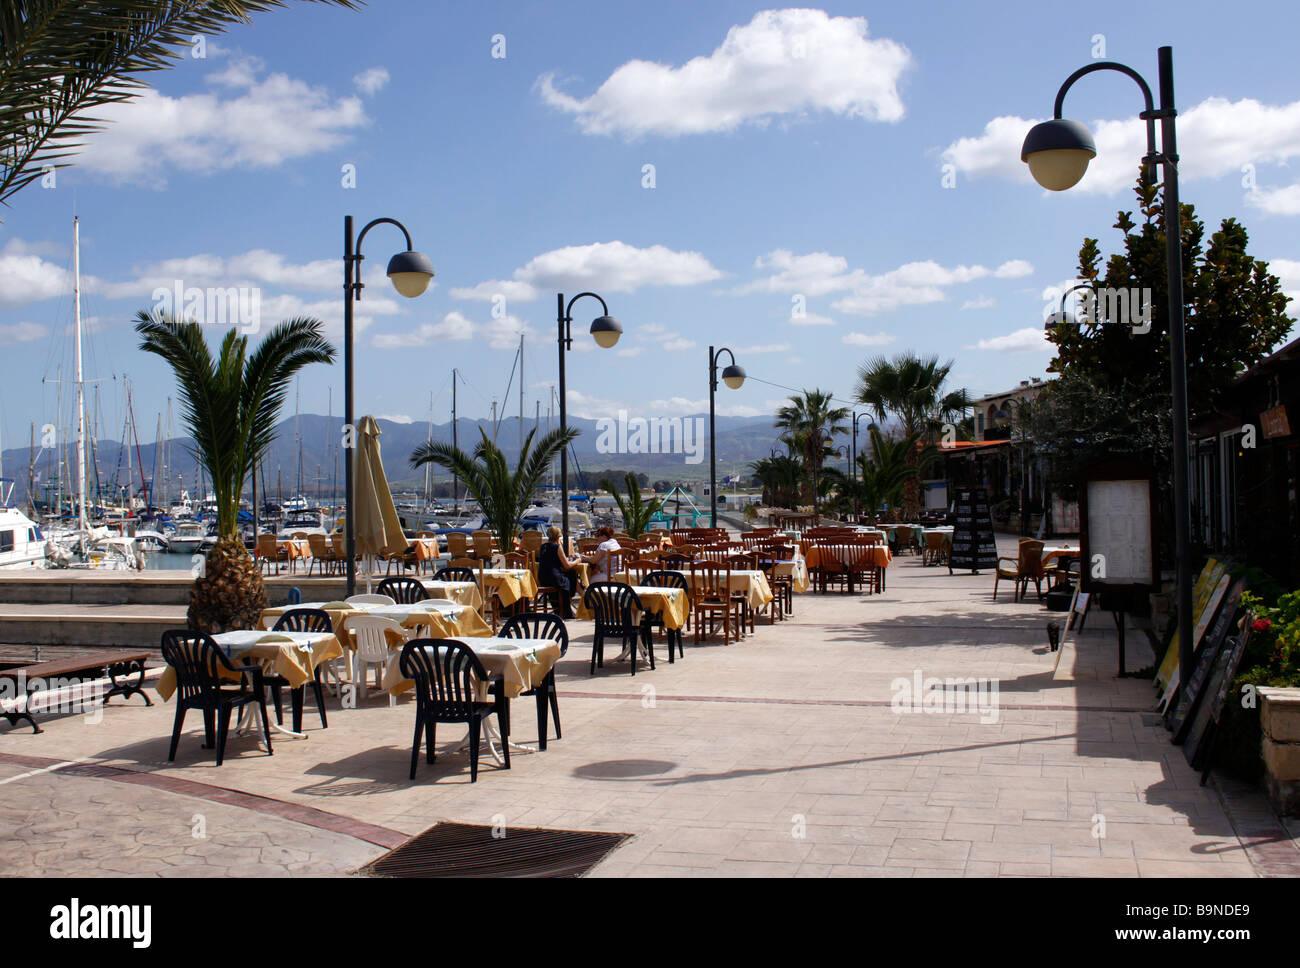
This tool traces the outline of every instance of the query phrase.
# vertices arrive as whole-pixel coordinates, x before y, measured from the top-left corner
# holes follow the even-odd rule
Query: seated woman
[[[577,589],[577,577],[573,570],[573,563],[567,558],[561,545],[561,530],[553,526],[548,528],[546,534],[547,540],[540,547],[538,553],[538,577],[541,585],[559,589],[562,618],[571,619],[575,617],[572,608],[572,597]]]
[[[614,537],[614,529],[609,526],[603,526],[596,531],[596,536],[602,540],[595,551],[587,555],[582,559],[592,566],[591,581],[612,581],[612,574],[610,566],[610,552],[620,551],[621,547]]]

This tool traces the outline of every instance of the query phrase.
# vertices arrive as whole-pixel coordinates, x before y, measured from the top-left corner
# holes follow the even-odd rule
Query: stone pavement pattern
[[[636,835],[593,870],[595,876],[1249,876],[1300,872],[1295,833],[1273,818],[1260,794],[1234,792],[1234,803],[1247,805],[1248,823],[1235,827],[1216,786],[1204,787],[1149,712],[1153,697],[1149,681],[1114,678],[1115,636],[1108,617],[1093,615],[1071,667],[1054,676],[1056,657],[1046,649],[1047,614],[1035,600],[1014,604],[1005,586],[994,604],[991,575],[952,575],[905,556],[892,565],[884,595],[797,595],[794,618],[736,644],[686,645],[686,658],[629,676],[625,663],[587,677],[591,625],[572,622],[573,644],[557,670],[564,735],[544,753],[517,753],[507,773],[483,758],[478,783],[470,786],[461,727],[440,731],[438,761],[407,781],[413,713],[409,700],[392,709],[375,695],[355,711],[331,708],[328,731],[308,707],[306,740],[278,739],[271,758],[250,737],[234,738],[222,768],[202,749],[198,716],[183,738],[176,764],[165,763],[173,709],[113,704],[96,727],[75,716],[49,720],[39,738],[21,729],[0,733],[0,753],[85,761],[232,788],[378,825],[397,837],[416,834],[439,821],[621,831]],[[214,805],[186,797],[152,802],[127,788],[138,809],[101,853],[85,857],[72,846],[95,847],[94,824],[73,826],[62,855],[12,832],[33,829],[29,811],[56,802],[71,818],[103,812],[93,799],[116,781],[54,773],[0,785],[0,869],[13,875],[36,863],[53,873],[85,873],[111,856],[123,873],[151,874],[165,847],[126,836],[143,829],[207,863],[229,849],[226,871],[261,869],[263,841],[239,842],[234,830],[259,830],[272,845],[311,856],[265,854],[267,873],[313,863],[323,872],[351,870],[383,851],[375,844],[254,812],[210,826],[231,842],[194,845],[187,818]],[[996,722],[976,711],[894,712],[892,681],[922,677],[993,677],[1000,682]],[[513,703],[514,740],[532,744],[536,728],[531,698]],[[1153,661],[1139,634],[1129,634],[1130,669]]]

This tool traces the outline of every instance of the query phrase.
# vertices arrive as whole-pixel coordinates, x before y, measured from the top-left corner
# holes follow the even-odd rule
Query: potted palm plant
[[[639,537],[648,529],[651,519],[663,505],[663,499],[658,497],[647,502],[643,501],[638,480],[634,473],[627,472],[624,479],[628,497],[621,496],[613,482],[608,479],[602,479],[600,487],[610,493],[620,511],[626,533],[632,537]]]
[[[409,459],[414,468],[433,463],[454,473],[478,503],[488,527],[494,534],[502,551],[512,550],[521,517],[529,505],[532,494],[547,472],[552,462],[579,433],[576,429],[556,430],[546,434],[533,446],[536,429],[529,432],[522,445],[516,470],[511,472],[504,454],[480,427],[481,439],[471,455],[448,443],[428,441],[418,446]]]
[[[179,321],[169,315],[138,312],[135,332],[141,336],[140,349],[165,359],[175,374],[182,403],[182,420],[194,443],[192,453],[207,472],[216,501],[217,540],[208,553],[192,587],[187,618],[190,626],[210,633],[253,628],[268,603],[261,574],[238,534],[238,509],[245,481],[276,439],[274,428],[293,376],[312,363],[332,363],[336,351],[324,337],[321,321],[302,317],[280,322],[249,355],[247,337],[227,331],[215,360],[199,323]]]

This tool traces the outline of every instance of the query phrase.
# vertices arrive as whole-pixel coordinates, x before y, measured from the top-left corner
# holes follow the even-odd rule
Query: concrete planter
[[[1266,781],[1270,797],[1278,811],[1285,815],[1300,815],[1300,688],[1260,687],[1261,708],[1262,754],[1266,770]]]

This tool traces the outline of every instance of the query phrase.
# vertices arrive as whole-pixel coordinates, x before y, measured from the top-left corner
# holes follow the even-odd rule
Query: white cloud
[[[988,350],[1006,352],[1025,352],[1044,351],[1051,348],[1051,344],[1047,341],[1044,331],[1041,327],[1027,327],[1006,335],[988,339],[981,339],[973,346],[967,346],[968,349]]]
[[[1032,263],[1022,259],[1013,259],[1003,263],[993,273],[996,278],[1005,279],[1018,278],[1033,274],[1034,270]]]
[[[794,293],[806,296],[818,296],[836,292],[847,293],[831,305],[838,312],[868,316],[906,306],[945,301],[944,288],[988,277],[1007,279],[1022,276],[1033,271],[1031,263],[1021,259],[1008,260],[992,270],[982,265],[946,267],[930,260],[907,263],[885,273],[873,275],[861,269],[850,269],[846,258],[823,252],[799,255],[783,249],[773,251],[757,259],[754,266],[772,274],[739,287],[732,291],[739,294],[757,291]],[[809,314],[812,320],[805,320],[804,325],[833,322],[828,317]]]
[[[41,324],[29,322],[20,322],[14,324],[0,325],[0,345],[7,345],[19,343],[31,342],[47,338],[49,330]]]
[[[1282,289],[1285,294],[1293,299],[1300,301],[1300,260],[1274,259],[1269,262],[1269,269],[1272,274],[1278,277]],[[1293,313],[1295,307],[1289,307]]]
[[[698,345],[696,341],[690,339],[678,337],[671,339],[664,343],[664,349],[670,352],[674,352],[692,349]]]
[[[1281,215],[1300,215],[1300,183],[1278,189],[1263,189],[1257,188],[1247,193],[1246,202],[1253,207],[1270,214]]]
[[[895,336],[882,332],[878,332],[874,334],[868,334],[854,331],[845,334],[842,338],[842,343],[855,346],[885,346],[895,341]]]
[[[817,9],[784,9],[758,12],[747,25],[731,27],[721,45],[707,56],[696,57],[678,68],[636,59],[617,68],[592,95],[582,100],[556,89],[553,74],[539,78],[538,86],[547,104],[573,115],[587,134],[621,134],[629,138],[647,135],[673,136],[733,130],[745,123],[765,124],[775,117],[797,117],[825,112],[843,117],[896,122],[905,114],[897,83],[912,59],[907,49],[893,40],[868,38],[866,18],[832,17]]]
[[[94,117],[107,123],[104,129],[90,135],[75,164],[118,181],[163,186],[167,167],[203,174],[224,170],[266,168],[336,147],[368,122],[359,96],[334,97],[325,89],[277,72],[259,80],[261,63],[243,60],[207,78],[213,84],[236,91],[232,97],[219,93],[196,93],[173,98],[147,87],[131,100],[98,108]]]
[[[0,307],[14,307],[38,301],[71,294],[73,286],[71,274],[60,266],[46,260],[34,252],[32,247],[16,238],[10,240],[0,251],[0,279],[4,280],[0,290]]]
[[[490,301],[500,294],[508,300],[526,301],[537,298],[541,291],[549,290],[577,292],[596,288],[603,292],[632,292],[643,286],[688,286],[716,280],[723,275],[699,252],[675,252],[662,245],[641,248],[618,241],[578,246],[570,246],[543,253],[515,271],[513,281],[490,280],[468,288],[454,288],[451,295],[460,299]],[[580,304],[574,310],[587,310]]]
[[[967,300],[961,305],[961,310],[974,310],[992,308],[997,305],[996,300],[990,297],[980,297]]]
[[[789,352],[792,348],[792,344],[788,343],[776,344],[764,344],[742,347],[738,347],[735,351],[736,357],[745,357],[762,354]]]
[[[410,415],[400,414],[374,414],[375,420],[383,420],[399,424],[410,424],[414,422]]]
[[[835,325],[835,320],[829,317],[815,313],[807,312],[800,315],[791,315],[788,321],[791,326],[808,326]]]
[[[361,72],[354,76],[353,81],[358,90],[368,96],[372,96],[388,84],[390,77],[389,73],[384,67],[373,67]]]
[[[458,312],[453,311],[446,314],[442,320],[436,323],[424,323],[409,331],[400,333],[376,333],[371,340],[371,346],[382,349],[401,349],[426,346],[438,341],[456,341],[472,339],[476,326],[468,319]]]
[[[616,352],[618,356],[630,358],[641,355],[645,350],[645,346],[633,346],[618,349]]]
[[[1300,156],[1300,101],[1273,107],[1248,98],[1233,102],[1221,97],[1212,97],[1179,114],[1178,125],[1180,176],[1184,181],[1242,174],[1243,166],[1285,162]],[[981,135],[956,139],[942,154],[942,162],[953,164],[969,177],[992,175],[1030,183],[1027,166],[1019,160],[1024,137],[1037,120],[1004,115],[989,121]],[[1099,152],[1075,190],[1106,195],[1130,188],[1135,182],[1140,159],[1145,153],[1145,124],[1136,118],[1136,109],[1131,119],[1088,122]],[[1258,192],[1261,205],[1270,197]]]

